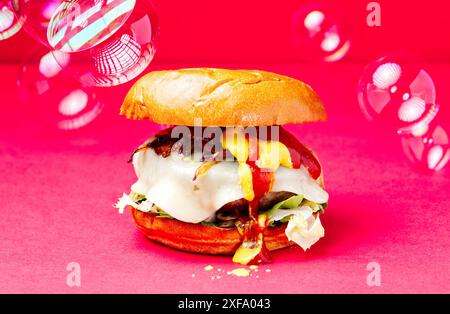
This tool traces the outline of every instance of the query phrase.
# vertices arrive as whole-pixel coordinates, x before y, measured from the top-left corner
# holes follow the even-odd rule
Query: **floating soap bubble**
[[[291,32],[292,42],[294,46],[301,54],[309,59],[320,59],[326,62],[334,62],[342,59],[349,51],[351,44],[344,26],[344,21],[339,19],[335,9],[330,6],[315,4],[303,5],[293,16],[291,26]]]
[[[156,42],[158,34],[158,26],[152,3],[147,0],[39,0],[31,1],[17,0],[22,11],[29,15],[29,21],[25,26],[25,30],[38,40],[59,53],[55,54],[55,59],[67,68],[68,73],[75,77],[85,86],[112,86],[121,84],[132,80],[144,71],[154,58],[156,51]]]
[[[384,57],[368,65],[364,71],[359,83],[358,90],[358,100],[360,107],[367,119],[383,123],[383,126],[395,130],[400,133],[411,133],[416,129],[420,129],[432,122],[439,110],[439,106],[436,102],[436,91],[434,83],[429,74],[423,69],[417,66],[410,64],[403,64],[395,57]]]
[[[435,121],[428,125],[424,125],[422,129],[416,128],[414,133],[406,134],[401,135],[402,146],[404,152],[407,157],[416,167],[432,171],[438,171],[444,168],[448,164],[450,157],[449,137],[443,123]]]
[[[68,131],[80,129],[91,123],[99,116],[102,111],[104,106],[98,99],[96,94],[92,88],[83,87],[80,83],[65,73],[65,69],[55,60],[54,53],[48,49],[42,50],[42,49],[32,54],[32,56],[25,61],[20,68],[17,82],[19,89],[19,95],[22,102],[28,106],[33,114],[34,121],[42,121],[51,129],[56,129]]]
[[[10,0],[0,0],[0,41],[11,37],[21,30],[26,19],[26,15],[18,14],[13,6],[14,3]]]

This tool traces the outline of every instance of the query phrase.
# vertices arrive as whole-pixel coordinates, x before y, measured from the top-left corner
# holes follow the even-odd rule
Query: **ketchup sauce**
[[[249,214],[250,220],[246,223],[250,225],[245,229],[244,240],[256,244],[261,235],[261,249],[259,253],[249,264],[258,264],[262,262],[270,262],[271,260],[270,254],[265,244],[264,237],[264,233],[268,226],[268,221],[265,219],[262,226],[260,225],[259,216],[260,201],[265,194],[271,191],[274,180],[274,173],[266,169],[262,169],[257,166],[255,161],[250,161],[250,157],[247,163],[252,171],[252,182],[254,194],[254,199],[249,202]]]
[[[294,169],[299,169],[303,165],[308,171],[311,176],[315,180],[320,177],[321,173],[321,168],[320,164],[311,151],[297,140],[298,139],[282,127],[280,127],[280,142],[284,144],[288,149],[290,153],[292,163]]]
[[[261,237],[262,241],[260,253],[254,259],[249,262],[250,265],[271,261],[270,253],[265,244],[264,237],[265,230],[268,228],[268,221],[266,216],[262,227],[259,218],[259,213],[260,201],[265,194],[271,191],[275,179],[274,172],[268,169],[262,169],[257,166],[256,161],[259,157],[258,145],[249,146],[249,156],[246,164],[250,167],[252,175],[252,182],[254,195],[254,199],[249,202],[249,220],[245,223],[246,227],[244,230],[244,241],[249,245],[256,245]],[[280,127],[279,141],[286,146],[289,151],[293,168],[298,169],[303,165],[315,180],[321,175],[321,167],[318,161],[309,149],[302,144],[291,134],[282,127]],[[247,142],[249,142],[248,135],[246,135]],[[270,133],[267,138],[271,139]]]

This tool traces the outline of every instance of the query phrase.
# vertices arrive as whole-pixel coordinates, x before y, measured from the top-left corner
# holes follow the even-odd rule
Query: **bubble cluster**
[[[358,89],[358,100],[361,108],[367,119],[382,123],[387,127],[392,128],[401,133],[409,133],[414,131],[414,129],[430,123],[438,113],[439,107],[436,103],[436,91],[434,82],[428,73],[423,69],[417,66],[409,64],[405,65],[394,57],[384,57],[368,65],[360,81]]]
[[[386,56],[369,64],[364,71],[359,83],[357,97],[361,109],[367,119],[375,122],[401,136],[403,150],[408,158],[414,165],[430,170],[436,171],[440,170],[448,163],[449,155],[448,136],[442,124],[437,124],[435,120],[439,112],[440,107],[436,100],[436,89],[432,78],[424,69],[415,64],[402,62],[398,56]]]
[[[125,83],[142,74],[152,61],[156,53],[156,44],[158,37],[158,25],[154,7],[151,0],[10,0],[13,15],[0,15],[0,36],[4,35],[6,28],[11,29],[12,17],[27,17],[21,20],[25,31],[37,41],[41,43],[43,48],[27,59],[20,68],[18,82],[21,100],[26,103],[35,107],[35,115],[40,118],[36,121],[45,121],[47,126],[61,130],[77,130],[92,123],[103,111],[103,103],[98,100],[96,87],[111,87]],[[46,110],[40,109],[44,105]]]
[[[301,54],[309,59],[319,59],[326,62],[334,62],[342,59],[348,52],[351,46],[351,43],[345,30],[344,21],[340,19],[333,8],[322,4],[314,3],[303,5],[293,16],[291,24],[291,36],[294,47]]]
[[[152,61],[156,52],[156,43],[158,35],[158,26],[152,3],[147,0],[37,0],[31,1],[21,0],[15,0],[17,4],[17,11],[29,17],[24,27],[31,36],[54,51],[54,56],[57,62],[85,86],[98,86],[102,87],[113,86],[128,82],[142,73]]]

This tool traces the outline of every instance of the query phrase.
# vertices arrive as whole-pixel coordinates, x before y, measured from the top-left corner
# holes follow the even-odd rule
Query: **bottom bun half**
[[[200,224],[194,224],[182,222],[177,220],[158,216],[152,213],[145,213],[131,207],[132,216],[137,227],[147,238],[173,248],[184,251],[202,254],[223,255],[233,255],[243,241],[243,237],[236,228],[232,229],[221,228]],[[267,248],[272,251],[284,248],[294,244],[287,239],[285,232],[286,225],[278,227],[268,228],[264,234],[265,243]]]

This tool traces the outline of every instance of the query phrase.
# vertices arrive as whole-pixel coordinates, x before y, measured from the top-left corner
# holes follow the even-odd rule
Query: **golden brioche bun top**
[[[234,70],[207,68],[194,68],[169,71],[154,71],[141,78],[129,91],[123,104],[120,113],[130,119],[143,120],[150,120],[159,124],[184,125],[191,126],[199,124],[201,118],[201,126],[263,126],[322,121],[326,119],[326,112],[320,99],[310,86],[296,79],[268,72],[255,70]]]

